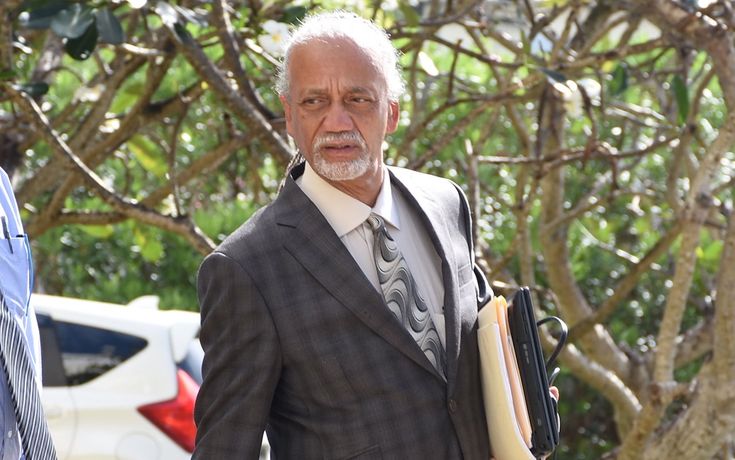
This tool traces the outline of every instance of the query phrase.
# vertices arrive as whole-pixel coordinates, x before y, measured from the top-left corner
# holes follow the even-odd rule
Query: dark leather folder
[[[515,295],[508,307],[509,327],[523,388],[532,430],[531,445],[531,453],[537,458],[547,455],[553,451],[559,442],[559,436],[558,415],[556,402],[551,398],[549,391],[549,381],[546,370],[546,364],[540,342],[530,292],[527,287],[522,287]]]

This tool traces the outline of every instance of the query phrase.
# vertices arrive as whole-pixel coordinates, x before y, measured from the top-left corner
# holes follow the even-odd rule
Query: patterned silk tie
[[[24,335],[7,307],[4,299],[0,292],[0,361],[8,383],[11,397],[13,402],[21,441],[26,460],[57,460],[55,449],[46,424],[32,365],[27,352]]]
[[[372,213],[367,220],[374,233],[374,257],[381,288],[388,307],[403,326],[408,331],[432,364],[442,376],[446,378],[445,356],[441,342],[426,303],[417,291],[415,281],[409,270],[408,266],[397,245],[386,229],[384,221],[381,217]]]

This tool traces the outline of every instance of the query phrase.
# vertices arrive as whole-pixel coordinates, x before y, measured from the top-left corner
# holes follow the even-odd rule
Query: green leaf
[[[80,4],[72,4],[67,8],[59,12],[52,20],[50,26],[53,31],[61,37],[73,39],[79,38],[88,31],[90,27],[94,22],[94,16],[92,10]]]
[[[684,124],[687,120],[690,107],[689,100],[688,89],[684,80],[681,76],[677,74],[673,78],[671,84],[678,107],[679,123]]]
[[[399,8],[407,24],[412,27],[417,27],[420,22],[420,17],[417,11],[407,2],[398,2]]]
[[[614,70],[612,74],[612,79],[609,85],[609,90],[612,95],[618,95],[627,89],[628,85],[627,65],[621,62]]]
[[[90,57],[97,44],[98,38],[98,32],[96,26],[92,23],[80,37],[74,39],[70,39],[66,42],[65,47],[66,52],[73,58],[77,60],[85,60]]]
[[[132,80],[134,81],[129,81],[127,85],[123,88],[122,92],[131,96],[136,96],[136,99],[142,92],[145,86],[145,82],[141,80]]]
[[[523,51],[523,55],[522,57],[525,61],[531,53],[531,43],[526,33],[522,28],[519,32],[520,34],[520,40],[522,45]]]
[[[0,81],[6,81],[11,80],[17,77],[17,73],[14,70],[10,69],[5,69],[0,71]]]
[[[23,11],[18,17],[20,28],[37,29],[45,29],[49,28],[54,17],[61,11],[69,7],[69,2],[65,0],[53,0],[51,1],[39,0],[35,2],[31,2],[23,7]]]
[[[135,243],[139,246],[141,255],[147,262],[156,262],[163,256],[164,248],[156,234],[144,228],[140,229],[136,228],[133,230]]]
[[[167,166],[165,162],[157,158],[158,149],[157,145],[148,138],[138,135],[132,137],[128,143],[128,147],[134,156],[143,168],[158,177],[161,178],[165,176],[167,170]]]
[[[77,227],[87,234],[96,238],[105,239],[111,237],[114,233],[114,227],[111,225],[81,225]]]
[[[712,263],[715,267],[720,258],[723,250],[724,244],[722,240],[717,240],[708,244],[703,248],[699,245],[697,254],[699,258],[703,260],[703,262]]]
[[[178,22],[173,25],[173,29],[176,34],[183,43],[191,43],[192,39],[191,35],[183,24]]]
[[[49,85],[44,82],[37,82],[33,83],[30,83],[14,85],[13,86],[15,89],[26,93],[32,97],[38,97],[46,94],[49,90]]]
[[[560,72],[543,67],[539,67],[539,70],[542,72],[554,81],[562,83],[566,83],[568,79],[565,75]]]
[[[293,6],[284,9],[282,16],[278,20],[278,22],[295,25],[302,21],[306,15],[308,11],[307,7],[303,6]]]
[[[146,261],[151,262],[155,262],[161,259],[164,253],[164,248],[161,242],[156,239],[150,238],[146,238],[145,244],[141,245],[141,255]]]
[[[201,27],[206,27],[208,24],[206,16],[202,14],[188,8],[182,7],[177,5],[173,5],[173,8],[179,13],[180,17],[183,17],[186,21],[197,25]]]
[[[96,25],[100,37],[100,41],[111,44],[121,44],[124,40],[124,33],[121,24],[115,15],[107,8],[102,8],[95,13]]]

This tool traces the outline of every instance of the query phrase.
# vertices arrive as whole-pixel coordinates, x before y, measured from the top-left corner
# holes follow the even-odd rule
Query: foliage
[[[385,161],[449,177],[465,187],[473,209],[479,261],[500,294],[508,294],[519,285],[532,285],[542,312],[560,314],[572,328],[572,343],[562,357],[563,458],[585,459],[607,457],[643,459],[727,457],[734,425],[733,390],[722,390],[735,376],[731,363],[735,352],[735,297],[727,291],[735,277],[726,260],[735,256],[735,227],[730,218],[733,206],[735,69],[735,15],[728,1],[669,2],[661,1],[414,1],[289,3],[283,1],[13,0],[3,2],[0,13],[14,21],[0,24],[0,162],[14,177],[34,244],[40,288],[52,293],[123,302],[141,294],[158,293],[163,306],[196,309],[195,274],[200,258],[275,194],[293,150],[286,137],[280,106],[272,87],[286,29],[310,12],[340,7],[360,12],[386,28],[401,51],[407,87],[398,131],[389,137]],[[714,408],[720,408],[714,428],[708,428]],[[544,330],[544,341],[553,343],[553,333]]]

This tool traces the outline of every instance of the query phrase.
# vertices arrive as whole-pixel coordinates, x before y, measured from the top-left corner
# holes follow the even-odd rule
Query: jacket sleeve
[[[204,260],[198,274],[198,293],[201,311],[201,324],[200,339],[205,353],[203,363],[203,382],[196,401],[195,416],[197,435],[193,460],[214,459],[258,459],[261,443],[275,389],[280,378],[281,356],[277,332],[264,299],[251,277],[239,263],[223,253],[214,252]]]

